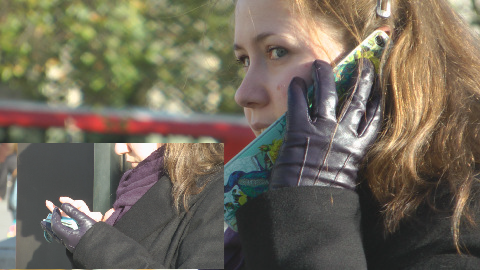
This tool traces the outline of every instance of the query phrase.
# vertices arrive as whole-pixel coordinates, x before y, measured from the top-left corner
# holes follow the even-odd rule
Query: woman
[[[117,190],[117,198],[112,208],[103,216],[99,213],[91,213],[83,201],[75,201],[66,197],[61,197],[63,215],[67,215],[76,220],[80,228],[74,230],[61,224],[60,219],[61,211],[50,202],[46,202],[48,208],[53,211],[51,228],[48,223],[42,222],[42,227],[55,239],[67,247],[67,254],[75,268],[214,268],[223,266],[221,239],[222,239],[221,188],[220,184],[223,171],[223,144],[116,144],[115,150],[118,155],[125,155],[126,161],[131,163],[133,168],[124,174]]]
[[[441,269],[477,269],[480,264],[480,229],[474,224],[479,222],[479,185],[477,176],[480,166],[480,43],[445,0],[410,1],[406,0],[335,0],[237,0],[235,15],[235,54],[245,70],[245,76],[235,96],[236,102],[243,107],[250,126],[257,136],[287,110],[287,131],[270,178],[268,191],[242,205],[236,213],[238,233],[228,229],[225,234],[225,269]],[[373,76],[373,66],[367,61],[361,62],[350,103],[337,121],[337,99],[330,63],[332,66],[377,28],[390,34],[390,50],[382,56],[376,80]],[[308,109],[305,94],[308,84],[315,84],[312,109]],[[381,93],[383,106],[379,106],[378,93]]]

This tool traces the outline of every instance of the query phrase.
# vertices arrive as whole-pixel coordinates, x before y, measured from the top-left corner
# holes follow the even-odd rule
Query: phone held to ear
[[[249,198],[253,198],[268,190],[268,180],[272,169],[283,141],[286,124],[286,118],[284,114],[271,125],[259,136],[248,145],[238,154],[227,163],[224,168],[224,219],[230,228],[237,231],[237,225],[235,215],[238,208],[242,205],[246,203]],[[363,58],[367,58],[374,64],[376,73],[378,73],[381,57],[388,43],[389,37],[386,33],[380,30],[376,30],[336,65],[333,70],[335,77],[336,88],[339,99],[339,104],[343,104],[343,101],[348,95],[349,82],[359,59]],[[313,84],[308,90],[309,107],[311,104],[310,100],[313,94]]]

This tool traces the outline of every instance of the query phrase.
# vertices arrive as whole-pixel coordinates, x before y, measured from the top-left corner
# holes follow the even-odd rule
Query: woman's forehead
[[[293,17],[291,12],[287,3],[289,1],[263,0],[238,0],[235,15],[235,34],[245,34],[251,32],[255,35],[259,35],[263,32],[274,33],[284,33],[293,30],[298,30],[299,24],[299,20]]]
[[[291,12],[290,7],[287,3],[289,1],[267,0],[238,0],[235,11],[235,20],[248,20],[254,23],[257,21],[265,21],[290,19],[294,19]]]

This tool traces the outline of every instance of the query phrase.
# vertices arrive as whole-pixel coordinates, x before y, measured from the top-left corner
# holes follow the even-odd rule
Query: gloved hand
[[[61,241],[58,237],[53,231],[51,227],[51,222],[41,221],[41,226],[44,231],[45,232],[50,236],[50,240],[53,239],[57,241],[55,242],[61,243]]]
[[[43,228],[58,242],[64,245],[69,251],[73,253],[78,243],[83,236],[96,222],[85,214],[80,211],[68,203],[63,203],[61,208],[65,213],[76,221],[78,225],[78,229],[76,230],[66,226],[61,223],[61,215],[60,211],[56,206],[52,213],[51,224],[51,228],[49,228],[48,224],[43,221],[41,223]]]
[[[357,85],[351,101],[344,114],[337,121],[336,110],[338,99],[332,69],[328,63],[316,59],[313,65],[314,92],[312,106],[310,110],[307,105],[307,87],[303,79],[297,77],[292,80],[288,90],[288,104],[286,134],[275,164],[270,181],[269,188],[272,189],[295,186],[332,186],[354,190],[357,184],[357,177],[358,165],[377,136],[382,126],[381,94],[377,90],[373,90],[375,77],[373,64],[368,59],[362,59],[364,68],[356,81],[354,76],[352,77],[353,85]],[[370,101],[368,96],[373,92]]]

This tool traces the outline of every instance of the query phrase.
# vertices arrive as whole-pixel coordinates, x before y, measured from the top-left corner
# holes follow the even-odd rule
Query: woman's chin
[[[252,129],[253,132],[256,137],[260,136],[266,129],[266,128],[260,130],[259,131]]]

